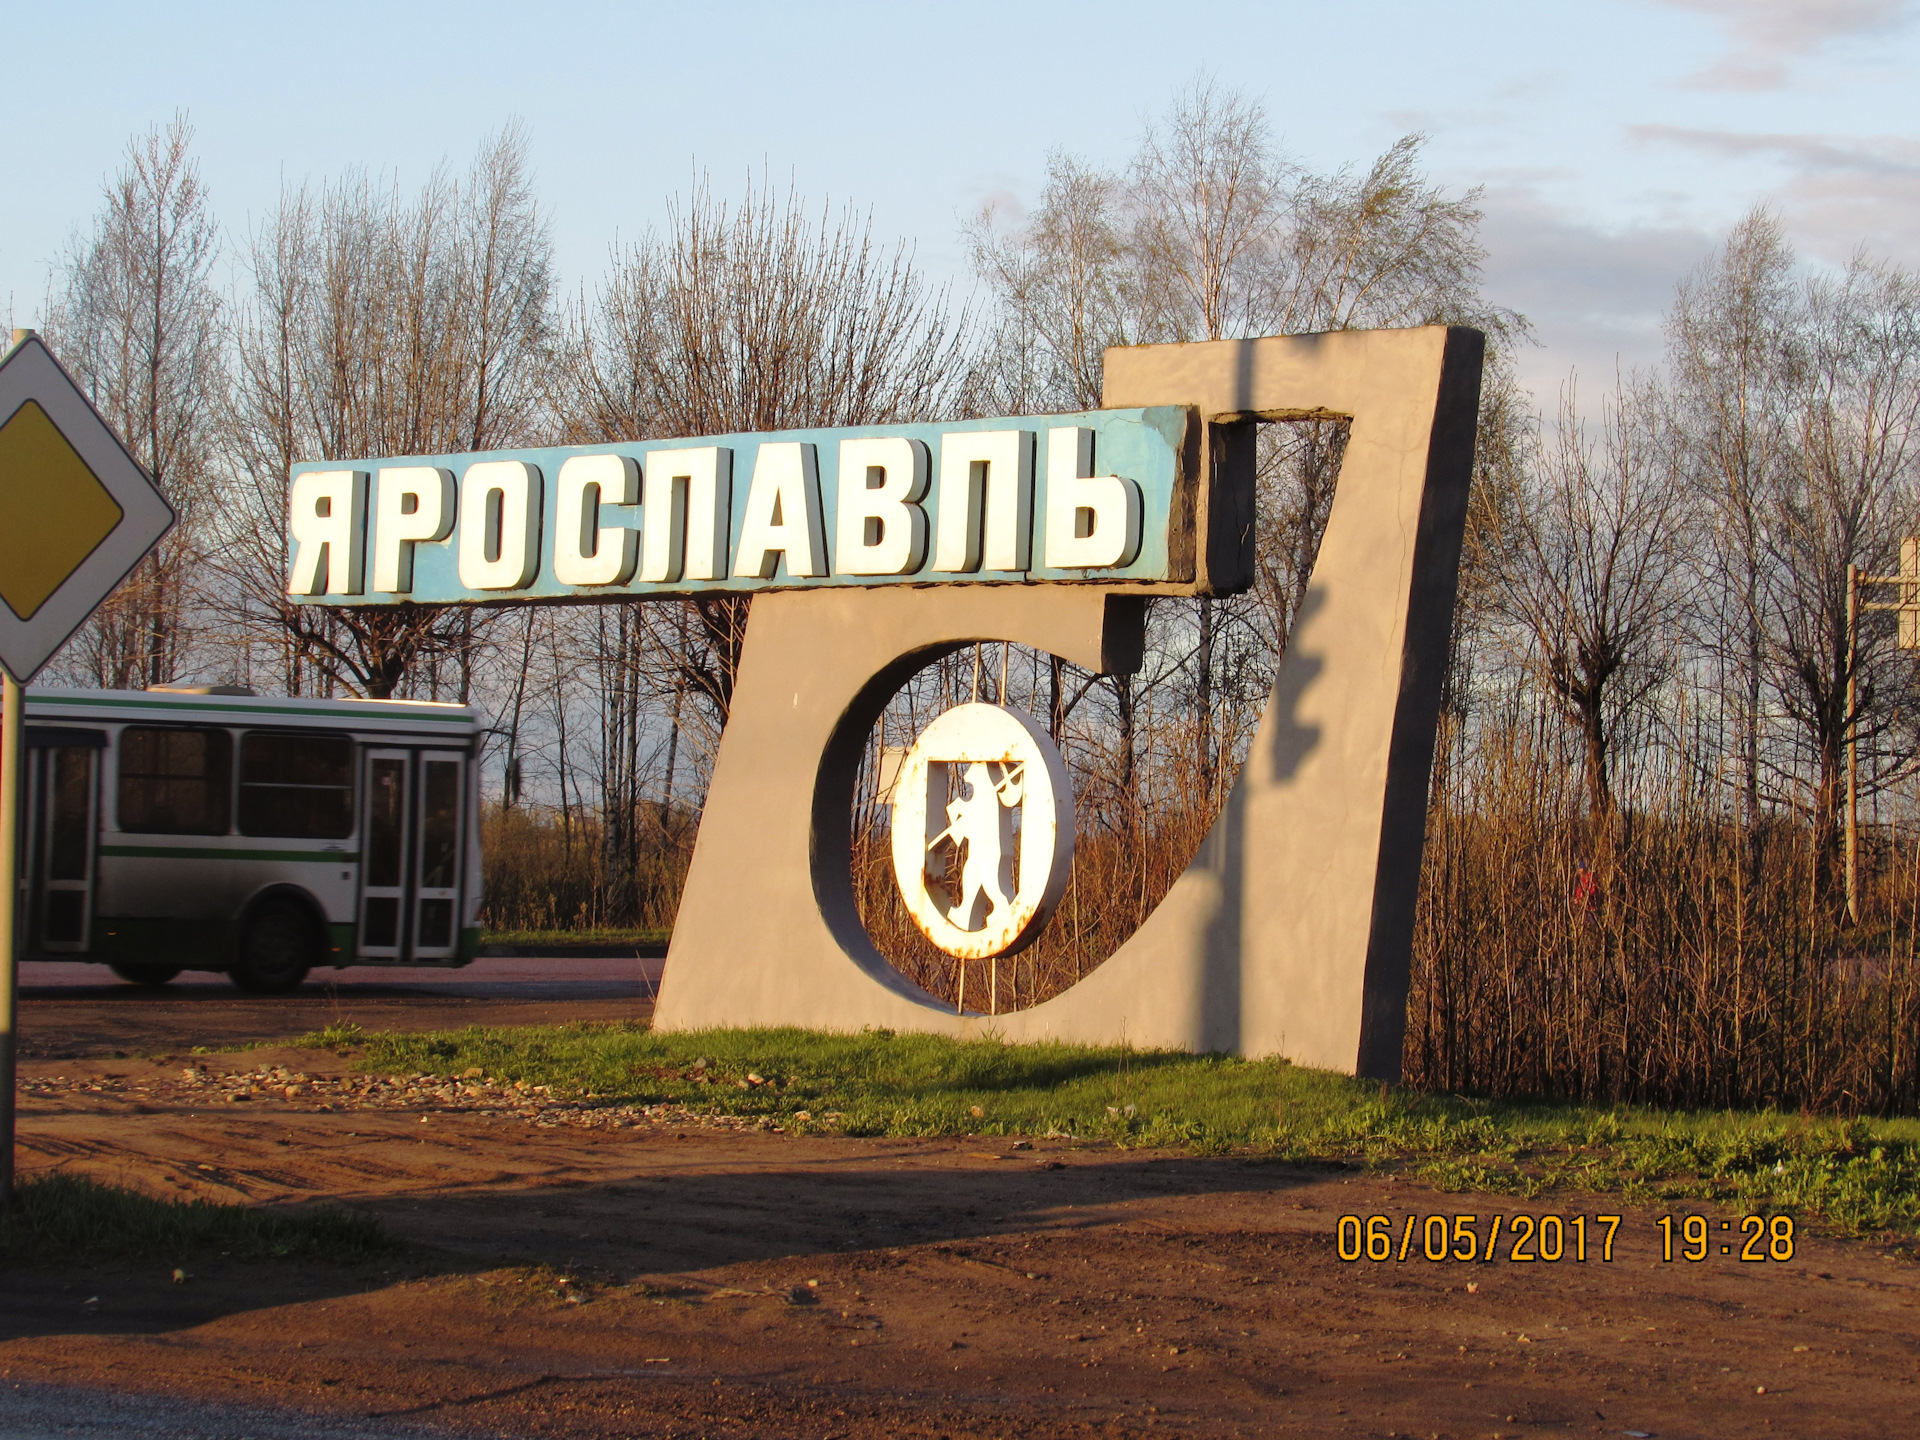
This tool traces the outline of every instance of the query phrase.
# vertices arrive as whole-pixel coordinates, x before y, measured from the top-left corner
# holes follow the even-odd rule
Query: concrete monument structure
[[[1109,350],[1103,410],[1076,416],[376,463],[373,506],[364,470],[298,466],[293,485],[292,595],[305,603],[570,601],[727,589],[758,591],[655,1015],[661,1028],[780,1025],[1108,1042],[1265,1055],[1367,1076],[1397,1078],[1428,781],[1471,468],[1484,341],[1472,330],[1438,327]],[[941,655],[981,641],[1026,644],[1105,673],[1139,667],[1146,595],[1233,593],[1253,579],[1253,426],[1262,420],[1348,418],[1345,456],[1312,580],[1246,765],[1193,864],[1133,937],[1081,983],[1034,1008],[990,1017],[956,1012],[894,971],[864,931],[851,892],[851,817],[858,762],[875,719],[908,676]],[[1048,880],[1026,875],[1033,834],[1016,875],[973,876],[965,918],[930,907],[954,935],[915,921],[953,952],[1003,953],[1044,917]],[[965,748],[926,763],[980,767],[961,809],[929,821],[927,793],[918,798],[916,846],[945,824],[997,824],[978,791],[1034,770],[1035,756]],[[910,910],[916,901],[911,854],[900,866]],[[729,500],[736,479],[751,474],[744,507]],[[839,483],[819,480],[831,446]]]
[[[757,599],[655,1018],[662,1027],[793,1024],[825,1028],[886,1028],[1159,1046],[1277,1056],[1350,1073],[1397,1079],[1428,780],[1472,459],[1483,342],[1475,331],[1437,328],[1110,350],[1103,397],[1112,405],[1183,405],[1197,410],[1215,487],[1197,516],[1195,590],[1238,588],[1251,570],[1251,476],[1230,474],[1250,420],[1349,416],[1351,432],[1312,582],[1246,765],[1194,863],[1136,934],[1080,984],[1032,1009],[991,1017],[956,1015],[896,973],[874,948],[855,911],[849,876],[852,788],[861,748],[882,706],[909,674],[942,652],[978,640],[1008,640],[1049,650],[1087,668],[1114,671],[1139,664],[1141,607],[1121,586],[776,594]],[[813,774],[793,760],[818,754]]]

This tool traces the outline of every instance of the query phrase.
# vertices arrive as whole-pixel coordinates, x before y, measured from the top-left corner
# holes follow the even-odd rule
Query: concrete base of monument
[[[877,1028],[1272,1055],[1348,1073],[1397,1079],[1429,770],[1470,472],[1481,353],[1477,332],[1433,328],[1109,351],[1108,403],[1189,405],[1200,413],[1211,454],[1229,451],[1257,419],[1336,414],[1352,419],[1343,466],[1312,580],[1246,765],[1193,864],[1137,933],[1083,982],[1033,1009],[994,1017],[958,1015],[891,969],[862,928],[850,889],[850,816],[857,765],[876,716],[907,677],[936,657],[977,641],[1010,641],[1052,652],[1092,671],[1128,671],[1140,665],[1143,599],[1103,587],[989,585],[761,594],[755,599],[733,699],[670,952],[655,1024],[668,1029],[789,1024],[831,1030]],[[1247,573],[1248,534],[1192,536],[1200,576]],[[1195,513],[1251,518],[1251,499],[1215,496]]]

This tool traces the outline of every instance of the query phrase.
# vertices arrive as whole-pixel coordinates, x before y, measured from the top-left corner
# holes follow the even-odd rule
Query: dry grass
[[[495,803],[483,815],[484,928],[494,932],[670,931],[691,855],[698,817],[677,809],[663,814],[653,806],[639,829],[638,857],[631,877],[614,877],[608,864],[604,830],[596,815],[520,806],[509,810]],[[627,889],[612,883],[625,878]]]
[[[1734,823],[1696,791],[1659,788],[1603,825],[1580,808],[1579,774],[1522,731],[1488,737],[1468,762],[1452,770],[1429,820],[1405,1058],[1408,1080],[1433,1090],[1861,1113],[1913,1113],[1920,1102],[1920,838],[1882,832],[1866,850],[1860,925],[1842,924],[1830,856],[1818,856],[1809,826],[1781,819],[1750,828]]]

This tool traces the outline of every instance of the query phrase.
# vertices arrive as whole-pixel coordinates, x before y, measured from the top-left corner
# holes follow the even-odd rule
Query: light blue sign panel
[[[594,600],[821,586],[1052,581],[1178,581],[1169,544],[1189,412],[1179,406],[1019,418],[789,432],[433,456],[302,463],[293,470],[289,594],[298,602],[335,605]],[[688,454],[718,448],[722,493],[702,563],[700,484],[670,478]],[[887,535],[902,546],[907,518],[921,543],[895,573],[850,573],[883,553]],[[1029,505],[1015,506],[1016,473],[1004,460],[1018,443],[1031,464]],[[1091,504],[1126,492],[1132,511],[1125,546],[1114,535],[1118,512]],[[771,532],[791,543],[766,554],[765,575],[741,554]],[[1122,563],[1089,566],[1084,559],[1101,540],[1113,540]],[[842,445],[858,441],[918,442],[849,450],[851,481],[842,478]],[[844,495],[854,496],[851,552],[840,523]],[[597,564],[599,584],[568,583],[562,576]],[[577,465],[561,476],[569,460],[614,456],[634,464]],[[993,462],[963,459],[983,453],[983,436],[996,436]],[[1009,563],[1023,521],[1025,566]],[[816,477],[818,500],[791,504]],[[811,557],[795,538],[804,532],[818,544]],[[868,499],[883,514],[866,520]],[[842,485],[872,488],[867,498]]]

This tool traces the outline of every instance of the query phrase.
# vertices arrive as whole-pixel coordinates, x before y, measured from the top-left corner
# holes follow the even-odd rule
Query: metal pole
[[[0,1205],[12,1202],[14,1191],[15,1090],[16,1086],[15,1036],[17,1004],[16,914],[18,894],[18,801],[23,729],[23,690],[11,675],[0,670]]]
[[[22,688],[10,673],[0,670],[0,1205],[10,1204],[14,1197],[14,1163],[16,1115],[17,948],[15,930],[18,893],[18,800],[20,763],[24,725]],[[29,329],[14,329],[8,353],[33,337],[35,332]]]
[[[1859,567],[1850,563],[1847,569],[1846,726],[1846,809],[1844,863],[1846,905],[1849,922],[1857,925],[1859,919],[1857,880],[1858,827],[1857,822],[1858,788],[1856,705],[1856,667],[1859,583]]]

